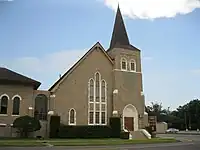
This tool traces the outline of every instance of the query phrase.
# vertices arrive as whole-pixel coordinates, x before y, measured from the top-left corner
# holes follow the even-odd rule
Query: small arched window
[[[91,79],[89,81],[89,101],[92,102],[94,101],[94,81],[95,80]]]
[[[12,115],[19,115],[20,106],[20,102],[21,98],[19,96],[15,96],[13,99],[13,108]]]
[[[8,96],[4,95],[0,97],[2,98],[0,100],[1,100],[0,105],[0,114],[7,114],[8,104],[8,98],[9,100]]]
[[[136,64],[135,60],[132,59],[129,64],[130,70],[130,71],[135,72],[136,70]]]
[[[121,61],[121,70],[127,70],[127,60],[124,58],[122,58]]]
[[[75,109],[70,109],[69,114],[69,125],[75,125],[76,123],[76,113]]]

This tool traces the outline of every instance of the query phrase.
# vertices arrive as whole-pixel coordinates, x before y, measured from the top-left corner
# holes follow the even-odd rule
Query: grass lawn
[[[26,140],[18,139],[15,140],[13,139],[0,140],[0,147],[34,147],[39,146],[39,147],[43,146],[47,146],[47,144],[49,144],[55,146],[101,146],[106,145],[104,146],[111,145],[115,145],[134,144],[141,144],[166,143],[172,143],[177,141],[174,139],[164,139],[154,138],[156,139],[146,140],[131,140],[113,139],[56,139],[44,140],[24,139]]]

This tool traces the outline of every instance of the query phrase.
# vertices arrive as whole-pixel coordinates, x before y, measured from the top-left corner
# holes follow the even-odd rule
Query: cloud
[[[195,70],[191,70],[191,73],[196,75],[200,75],[200,69],[193,69]]]
[[[71,67],[77,61],[85,54],[86,50],[65,50],[61,51],[45,55],[41,57],[24,57],[15,59],[9,63],[5,63],[7,64],[6,67],[12,68],[19,71],[28,73],[29,74],[41,74],[54,73],[61,74],[63,73]]]
[[[116,9],[119,2],[120,8],[121,10],[123,15],[128,16],[128,17],[133,19],[137,18],[142,19],[148,19],[165,18],[170,18],[174,17],[179,14],[183,15],[186,14],[190,13],[196,9],[196,8],[200,8],[200,0],[104,0],[104,4],[110,8],[116,11]]]

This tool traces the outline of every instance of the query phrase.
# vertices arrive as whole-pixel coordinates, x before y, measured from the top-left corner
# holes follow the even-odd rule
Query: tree
[[[29,135],[29,133],[37,131],[41,129],[41,126],[40,121],[32,117],[25,115],[27,116],[23,116],[15,119],[13,123],[13,127],[17,129],[20,134],[20,138],[21,137],[27,138]]]

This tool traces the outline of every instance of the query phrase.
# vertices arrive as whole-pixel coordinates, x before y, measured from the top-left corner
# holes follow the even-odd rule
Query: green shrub
[[[41,126],[40,121],[34,118],[35,117],[31,117],[27,115],[25,116],[23,116],[15,119],[13,123],[13,127],[17,129],[19,131],[17,131],[20,135],[20,137],[27,138],[29,135],[29,133],[40,130]]]
[[[112,136],[111,134],[112,138],[120,138],[121,126],[121,121],[120,117],[111,117],[110,120],[110,126],[112,130]]]
[[[121,131],[120,136],[121,139],[129,139],[129,134],[131,133],[127,132]]]
[[[79,126],[73,126],[64,125],[60,126],[59,134],[59,138],[110,138],[111,136],[111,128],[108,126],[83,126],[77,125]]]
[[[50,138],[58,138],[58,136],[60,125],[60,116],[51,116],[50,121],[50,135],[49,133]]]

